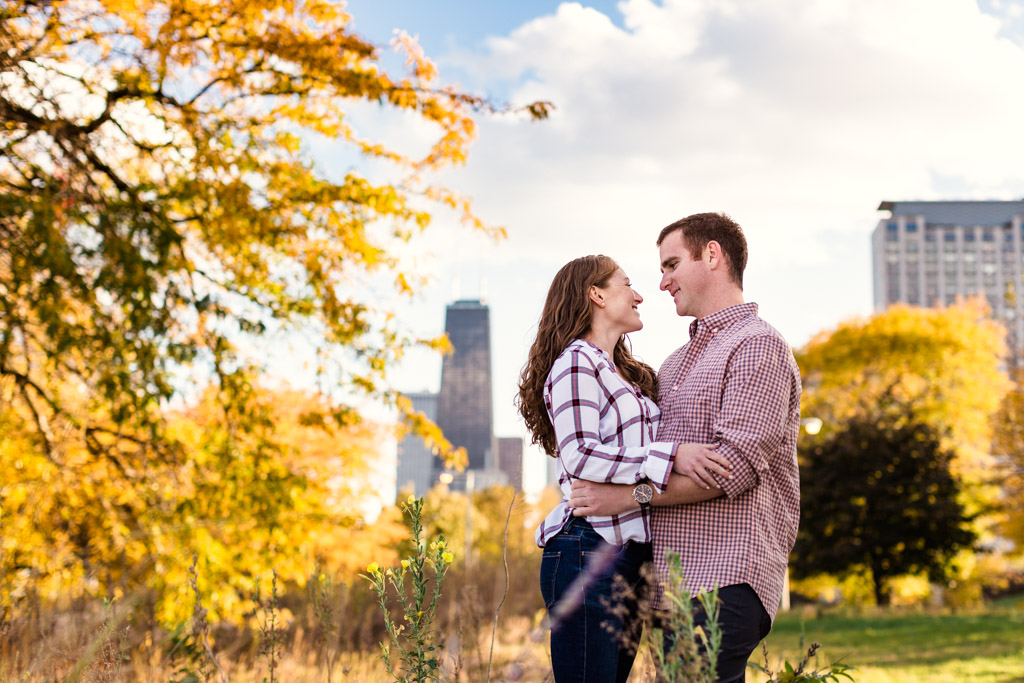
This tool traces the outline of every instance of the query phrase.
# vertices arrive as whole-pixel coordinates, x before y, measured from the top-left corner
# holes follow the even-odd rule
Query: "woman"
[[[637,596],[645,589],[640,566],[652,560],[649,504],[654,490],[662,493],[672,470],[676,444],[654,441],[658,419],[656,376],[651,367],[632,357],[624,335],[643,329],[637,308],[644,299],[633,289],[625,273],[607,255],[581,257],[563,266],[550,286],[536,336],[520,379],[517,406],[535,442],[558,461],[563,498],[537,529],[537,544],[544,549],[540,575],[542,593],[552,622],[551,651],[555,681],[627,681],[636,650],[623,645],[623,633],[638,636],[636,601],[623,603],[618,609],[610,606],[622,593],[614,588],[613,576],[621,575]],[[633,484],[638,508],[614,517],[573,517],[567,503],[573,478],[602,482]]]

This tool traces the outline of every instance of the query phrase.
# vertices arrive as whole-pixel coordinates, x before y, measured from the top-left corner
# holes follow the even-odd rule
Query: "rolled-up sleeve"
[[[752,488],[768,473],[770,454],[778,450],[786,435],[792,380],[792,351],[784,341],[776,336],[765,335],[748,338],[735,351],[729,362],[725,377],[721,408],[713,423],[714,441],[718,446],[717,451],[729,460],[732,466],[730,479],[712,476],[730,499]]]
[[[645,445],[622,446],[621,432],[625,426],[620,420],[614,434],[602,434],[602,419],[607,423],[608,411],[618,410],[615,401],[627,399],[628,390],[614,387],[602,377],[603,372],[612,372],[610,368],[604,368],[578,349],[573,349],[558,358],[549,374],[548,391],[549,409],[563,467],[570,476],[588,481],[631,484],[646,478],[660,492],[664,491],[671,473],[675,444],[668,442],[652,442]],[[644,419],[642,413],[625,418],[630,421]],[[628,400],[637,400],[635,396],[629,395]]]

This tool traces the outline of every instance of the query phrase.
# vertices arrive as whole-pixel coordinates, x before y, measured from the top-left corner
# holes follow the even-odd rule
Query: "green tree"
[[[870,569],[877,605],[889,604],[885,580],[903,574],[924,571],[940,576],[948,560],[960,550],[970,547],[975,537],[962,504],[958,500],[958,484],[951,471],[953,453],[944,446],[937,430],[900,405],[883,406],[876,414],[853,418],[843,429],[813,443],[805,442],[800,451],[802,519],[790,566],[798,578],[821,573],[843,574],[861,567]]]
[[[0,432],[1,505],[35,505],[25,531],[55,539],[34,549],[16,543],[13,568],[33,576],[87,578],[103,592],[119,579],[104,570],[160,557],[168,511],[181,513],[183,491],[206,497],[189,503],[207,517],[239,519],[253,506],[267,511],[261,544],[280,556],[300,550],[281,515],[281,501],[321,495],[309,475],[286,462],[257,378],[281,334],[299,334],[316,346],[316,371],[327,398],[308,419],[344,431],[360,418],[344,400],[366,395],[395,405],[441,454],[458,458],[440,433],[387,386],[387,369],[413,345],[445,348],[444,339],[419,339],[401,326],[385,302],[414,293],[417,274],[404,270],[393,250],[428,228],[437,211],[452,212],[472,228],[501,235],[476,217],[468,201],[433,181],[437,169],[464,161],[478,111],[495,111],[488,101],[439,84],[436,69],[409,37],[399,36],[394,46],[407,57],[405,72],[396,76],[382,65],[380,50],[354,33],[342,4],[324,0],[133,1],[109,0],[0,1],[0,419],[17,433]],[[430,124],[436,136],[427,151],[414,157],[354,130],[347,109],[375,105]],[[167,406],[195,381],[213,419],[198,443],[175,428]],[[309,152],[324,140],[347,145],[353,158],[391,169],[376,183],[355,169],[332,175]],[[524,115],[543,119],[549,105],[534,102]],[[57,489],[76,494],[61,501],[51,495]]]

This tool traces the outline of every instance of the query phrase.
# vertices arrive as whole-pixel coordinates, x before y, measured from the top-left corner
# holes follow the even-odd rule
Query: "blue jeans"
[[[752,587],[746,583],[727,586],[719,589],[719,615],[718,622],[723,634],[717,665],[717,683],[743,683],[748,659],[756,647],[772,628],[771,619]],[[704,627],[707,616],[698,599],[693,599],[694,625]],[[674,647],[676,632],[665,630],[663,642],[664,652],[668,652]]]
[[[605,542],[585,519],[573,517],[544,547],[540,575],[541,590],[551,621],[551,652],[555,683],[575,682],[596,683],[625,683],[634,661],[640,630],[636,600],[646,593],[646,583],[640,573],[642,565],[652,561],[651,544],[628,541],[621,547]],[[621,591],[615,591],[614,575],[621,575],[636,597],[623,601]],[[623,634],[632,641],[632,647],[622,642]]]

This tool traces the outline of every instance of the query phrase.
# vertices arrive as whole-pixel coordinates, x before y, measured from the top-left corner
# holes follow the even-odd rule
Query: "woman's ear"
[[[604,296],[601,290],[596,285],[592,285],[589,290],[589,297],[592,302],[600,308],[605,306]]]

